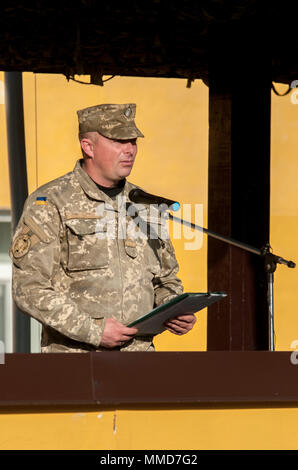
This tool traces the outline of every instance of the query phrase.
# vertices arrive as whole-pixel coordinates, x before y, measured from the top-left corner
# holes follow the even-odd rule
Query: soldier
[[[169,239],[141,237],[133,215],[128,215],[126,201],[130,204],[129,193],[135,186],[126,180],[132,169],[137,151],[137,137],[144,137],[134,123],[136,104],[105,104],[91,107],[78,111],[79,135],[83,158],[78,160],[73,171],[40,187],[28,197],[11,245],[10,254],[13,261],[13,296],[18,308],[42,323],[41,352],[79,352],[118,349],[122,351],[137,351],[154,350],[152,337],[135,336],[138,330],[124,325],[183,292],[181,281],[177,278],[178,267],[173,247]],[[182,315],[166,324],[167,329],[176,334],[185,334],[192,328],[196,320],[195,315]],[[157,233],[160,228],[160,219],[157,214],[148,216],[148,208],[144,207],[144,216]]]

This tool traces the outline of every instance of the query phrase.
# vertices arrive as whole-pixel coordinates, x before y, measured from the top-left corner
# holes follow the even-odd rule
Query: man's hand
[[[166,322],[165,325],[166,329],[172,333],[177,335],[181,335],[185,334],[191,330],[196,322],[197,319],[196,319],[195,315],[191,314],[185,314],[187,315],[182,315],[172,319]]]
[[[130,328],[125,326],[116,320],[112,318],[108,318],[106,321],[105,327],[103,332],[101,341],[100,346],[107,348],[112,348],[122,346],[126,342],[132,339],[138,331],[136,328]]]

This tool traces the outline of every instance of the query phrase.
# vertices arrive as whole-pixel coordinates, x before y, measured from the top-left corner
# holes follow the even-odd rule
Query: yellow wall
[[[293,103],[291,97],[293,92],[281,98],[272,92],[271,135],[271,237],[270,242],[274,252],[287,259],[293,260],[298,264],[298,186],[297,182],[298,170],[298,104]],[[275,276],[275,308],[276,344],[278,350],[290,350],[292,342],[298,339],[298,317],[297,313],[298,297],[298,268],[290,269],[284,266],[278,266]],[[288,87],[279,83],[276,87],[280,93],[284,93]]]
[[[236,449],[271,450],[293,450],[298,448],[298,432],[297,428],[298,408],[249,408],[179,409],[104,410],[99,408],[94,410],[75,409],[71,411],[23,413],[1,413],[0,418],[0,449],[37,450],[51,449],[64,450],[123,450],[127,449],[136,450],[174,450],[223,450]]]

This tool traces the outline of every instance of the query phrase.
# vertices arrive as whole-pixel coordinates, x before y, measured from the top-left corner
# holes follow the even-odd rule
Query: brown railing
[[[5,407],[26,406],[88,405],[117,406],[165,405],[172,406],[229,405],[266,404],[298,404],[298,366],[291,361],[291,352],[241,351],[213,351],[209,352],[135,352],[123,353],[119,352],[70,354],[5,354],[5,364],[0,365],[0,405]]]

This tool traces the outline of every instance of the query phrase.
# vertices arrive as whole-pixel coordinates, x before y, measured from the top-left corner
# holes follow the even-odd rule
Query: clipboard
[[[228,295],[224,292],[191,293],[187,292],[174,298],[162,305],[155,308],[151,311],[126,325],[126,326],[139,328],[136,336],[153,336],[161,333],[166,329],[164,325],[165,322],[180,315],[187,314],[193,314],[201,310],[226,297]]]

